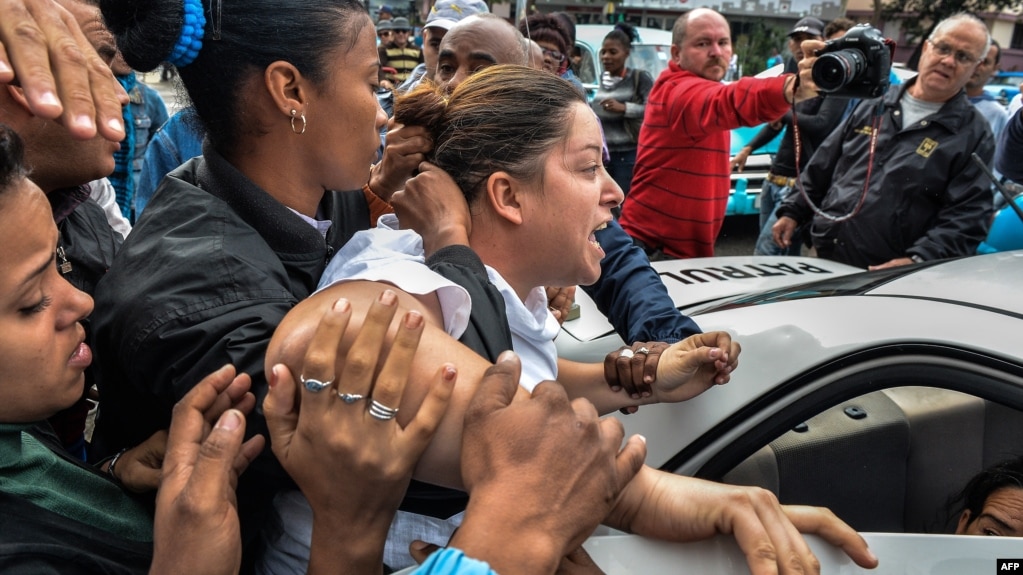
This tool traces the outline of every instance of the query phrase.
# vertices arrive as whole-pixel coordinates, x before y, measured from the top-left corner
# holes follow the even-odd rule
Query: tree
[[[875,8],[880,4],[883,20],[899,19],[911,42],[917,44],[913,54],[907,63],[907,67],[916,70],[919,59],[922,40],[928,37],[938,23],[943,19],[960,12],[970,12],[976,14],[988,12],[1000,12],[1007,9],[1023,9],[1023,0],[946,0],[938,2],[933,0],[874,0]]]
[[[764,70],[772,48],[783,50],[787,41],[787,29],[778,25],[766,23],[763,19],[758,19],[750,23],[739,23],[743,31],[737,37],[734,48],[739,57],[739,64],[743,75],[754,75]]]

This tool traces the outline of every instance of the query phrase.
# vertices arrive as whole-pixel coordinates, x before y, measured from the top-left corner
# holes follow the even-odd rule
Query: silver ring
[[[329,380],[325,382],[315,379],[307,379],[302,375],[300,375],[300,381],[309,392],[317,393],[331,386],[333,382]]]
[[[632,358],[635,354],[632,350],[627,348],[627,349],[622,350],[620,353],[620,357],[628,358]]]
[[[393,419],[395,417],[399,410],[398,408],[391,408],[384,405],[374,399],[371,399],[368,411],[371,416],[379,420],[385,421]]]
[[[356,402],[365,398],[362,394],[355,394],[343,393],[338,390],[337,395],[344,403],[348,404],[352,404]]]
[[[650,350],[644,346],[644,347],[639,348],[636,352],[637,353],[643,354],[645,355],[650,353]]]

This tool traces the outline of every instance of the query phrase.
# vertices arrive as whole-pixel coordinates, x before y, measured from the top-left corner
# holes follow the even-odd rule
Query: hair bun
[[[614,29],[623,32],[630,41],[633,42],[639,41],[639,36],[634,26],[626,22],[619,22],[615,24]]]
[[[398,98],[394,105],[394,118],[399,123],[410,126],[420,126],[426,129],[436,141],[447,125],[446,116],[447,101],[436,85],[431,82],[423,82],[414,90]]]
[[[130,67],[136,70],[144,72],[152,70],[170,57],[175,46],[181,37],[186,18],[185,2],[181,0],[100,0],[100,7],[107,27],[114,35],[119,49]],[[203,9],[201,0],[186,0],[198,6],[198,12],[202,15]]]

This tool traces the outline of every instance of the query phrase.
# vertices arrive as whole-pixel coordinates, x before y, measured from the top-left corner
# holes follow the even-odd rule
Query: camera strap
[[[792,111],[792,122],[795,151],[796,185],[803,200],[811,209],[815,215],[835,223],[847,221],[858,214],[865,202],[869,189],[878,135],[881,127],[885,107],[882,97],[875,106],[871,131],[866,178],[860,197],[852,211],[841,216],[835,216],[825,212],[813,202],[807,193],[801,179],[800,162],[802,150],[802,140],[799,132],[797,112],[794,105]],[[845,120],[848,122],[852,120],[851,116]]]

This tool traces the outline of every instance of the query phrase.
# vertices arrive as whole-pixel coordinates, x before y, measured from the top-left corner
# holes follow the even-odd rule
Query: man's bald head
[[[699,8],[680,16],[673,27],[673,44],[671,48],[672,59],[680,68],[712,81],[721,81],[726,74],[732,54],[731,35],[729,24],[722,15],[711,9]]]
[[[449,92],[473,73],[481,69],[498,64],[526,64],[523,37],[516,28],[502,18],[490,13],[484,13],[471,16],[455,24],[447,33],[441,43],[436,78],[437,83],[445,90]]]

